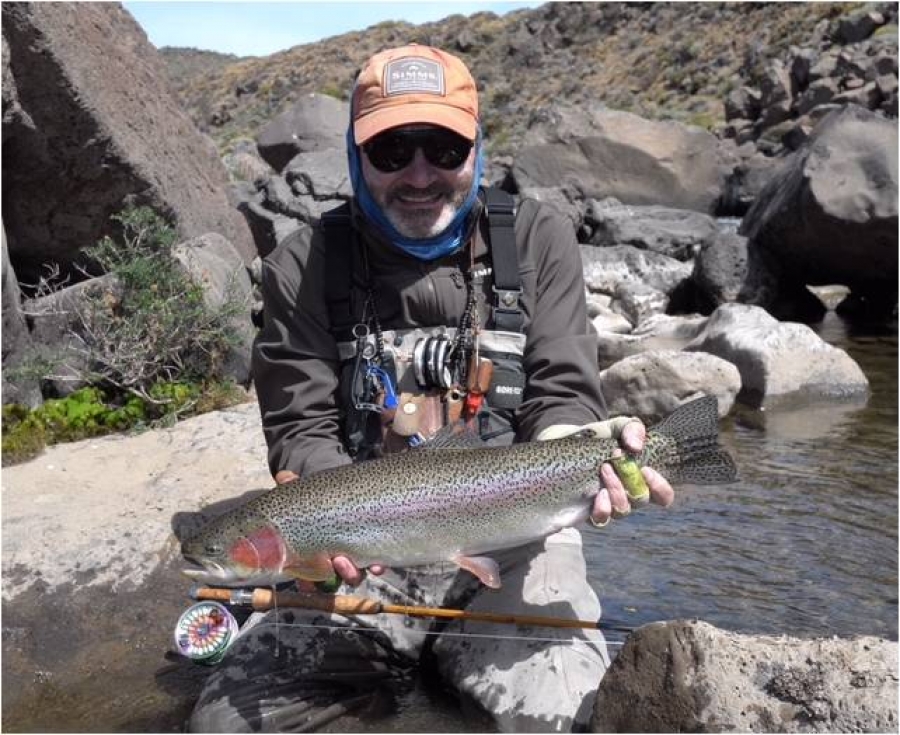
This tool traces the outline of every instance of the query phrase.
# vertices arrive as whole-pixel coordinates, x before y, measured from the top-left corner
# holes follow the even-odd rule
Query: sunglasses
[[[422,130],[389,131],[381,134],[364,144],[362,148],[373,167],[384,173],[396,172],[408,166],[414,159],[416,150],[421,148],[425,158],[430,164],[445,170],[454,170],[466,161],[473,146],[473,142],[451,131],[442,129],[426,129]]]

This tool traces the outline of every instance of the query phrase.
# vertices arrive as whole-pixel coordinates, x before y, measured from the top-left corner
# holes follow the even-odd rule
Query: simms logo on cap
[[[389,62],[386,66],[384,76],[385,96],[422,93],[445,95],[444,69],[440,63],[428,59],[408,57]]]

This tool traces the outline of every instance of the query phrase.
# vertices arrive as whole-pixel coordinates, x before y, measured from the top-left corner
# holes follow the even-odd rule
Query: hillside
[[[408,42],[429,43],[455,52],[469,64],[481,88],[485,135],[494,153],[514,149],[532,114],[561,97],[575,103],[594,101],[656,119],[673,119],[709,127],[724,121],[723,98],[733,88],[756,81],[768,59],[784,56],[792,45],[807,45],[820,21],[840,17],[861,5],[847,3],[550,3],[535,9],[515,11],[501,17],[490,13],[451,16],[440,22],[416,26],[402,22],[386,22],[361,31],[302,45],[265,57],[239,59],[187,49],[162,49],[177,93],[197,125],[212,136],[224,151],[235,137],[252,136],[262,124],[304,94],[317,91],[346,99],[358,68],[367,57],[379,49]]]

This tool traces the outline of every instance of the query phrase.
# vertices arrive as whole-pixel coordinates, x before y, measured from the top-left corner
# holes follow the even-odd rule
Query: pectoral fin
[[[284,568],[284,572],[298,579],[317,582],[333,579],[335,573],[329,556],[325,552],[309,557],[302,557],[298,555],[291,556]]]
[[[457,555],[450,560],[461,568],[466,570],[473,574],[485,585],[493,589],[497,589],[501,588],[500,571],[499,566],[495,560],[489,557],[480,556],[474,557],[470,557],[462,555]]]

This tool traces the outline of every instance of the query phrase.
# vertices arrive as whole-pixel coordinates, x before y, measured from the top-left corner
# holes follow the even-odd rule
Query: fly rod
[[[302,608],[346,615],[396,614],[415,617],[430,617],[444,619],[477,621],[524,626],[612,630],[630,633],[631,628],[602,624],[598,621],[576,620],[553,617],[470,611],[454,609],[393,604],[361,596],[285,591],[275,592],[268,588],[231,588],[195,587],[191,592],[191,598],[200,601],[213,601],[232,606],[248,606],[257,611],[266,611],[275,608]]]

